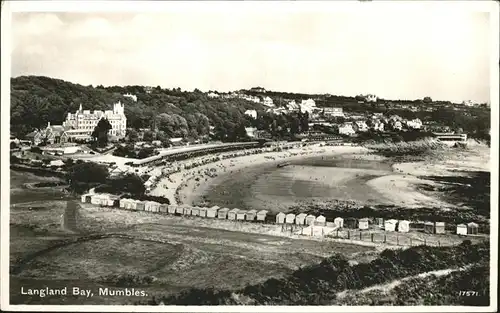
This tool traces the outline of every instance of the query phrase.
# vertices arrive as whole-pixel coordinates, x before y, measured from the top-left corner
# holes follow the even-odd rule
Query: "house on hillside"
[[[338,133],[341,135],[353,136],[356,132],[354,129],[353,124],[349,122],[343,124],[338,127]]]
[[[353,127],[354,131],[359,132],[365,132],[369,130],[368,126],[365,121],[355,121],[353,125]]]
[[[244,113],[244,114],[253,118],[253,119],[257,119],[257,111],[255,110],[246,110]]]
[[[263,101],[263,105],[269,107],[274,107],[274,104],[272,99],[268,96],[267,96],[265,97],[264,97]]]
[[[406,122],[407,127],[411,129],[421,129],[423,125],[422,121],[420,119],[416,118],[411,120],[410,120]]]
[[[478,229],[479,225],[473,222],[471,222],[467,224],[467,234],[471,234],[476,235],[478,234]]]
[[[396,231],[398,221],[394,219],[390,219],[385,221],[384,226],[385,231],[389,231],[393,232]]]

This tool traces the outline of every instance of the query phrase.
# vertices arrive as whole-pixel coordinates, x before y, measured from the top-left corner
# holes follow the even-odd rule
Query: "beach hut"
[[[177,206],[176,209],[175,213],[178,214],[182,214],[180,215],[184,214],[184,207],[186,206],[184,203],[183,205]]]
[[[384,228],[384,219],[382,218],[376,218],[375,220],[378,227],[382,228],[383,226]]]
[[[277,224],[281,224],[285,223],[286,215],[285,213],[281,212],[276,215],[276,222]]]
[[[229,210],[228,208],[222,208],[218,210],[217,215],[218,219],[226,219],[228,218],[228,214]],[[208,212],[207,213],[208,215]]]
[[[266,221],[266,219],[268,212],[267,210],[262,210],[258,212],[257,213],[256,215],[257,221],[262,221],[262,222]]]
[[[145,203],[142,201],[137,201],[135,206],[135,210],[140,211],[144,211],[145,209]]]
[[[148,211],[152,211],[152,206],[151,208],[152,201],[144,201],[144,206],[145,206],[144,210],[150,212]]]
[[[190,216],[192,213],[192,207],[186,205],[185,207],[184,205],[183,211],[183,215]]]
[[[199,210],[199,216],[202,217],[207,217],[207,209],[209,208],[205,207],[200,207]]]
[[[211,218],[219,217],[218,216],[218,212],[220,209],[220,207],[218,206],[214,206],[207,209],[206,217]],[[227,215],[227,212],[226,213]]]
[[[131,199],[127,202],[126,201],[127,209],[132,210],[136,210],[137,200]]]
[[[228,214],[227,218],[230,220],[236,220],[237,216],[237,214],[239,211],[239,209],[235,208],[233,209],[229,211],[228,210]]]
[[[406,220],[400,220],[398,223],[398,232],[403,232],[405,233],[409,232],[410,228],[410,222]]]
[[[432,222],[428,221],[424,223],[424,231],[425,233],[434,234],[435,232],[435,224]]]
[[[250,210],[246,212],[245,220],[246,219],[248,221],[254,221],[257,215],[257,211],[255,210]]]
[[[286,215],[285,219],[285,223],[290,224],[294,224],[294,223],[296,216],[295,214],[291,213],[290,213]]]
[[[322,215],[321,215],[317,217],[314,223],[314,225],[321,226],[325,226],[326,224],[326,218]]]
[[[467,224],[467,234],[471,234],[475,235],[478,234],[478,229],[479,225],[473,222],[471,222]]]
[[[435,233],[438,234],[444,234],[446,233],[445,228],[445,223],[443,222],[436,222],[435,225]]]
[[[307,226],[313,225],[316,219],[316,216],[310,214],[306,216],[304,221],[305,225],[309,225]]]
[[[458,226],[457,224],[457,227],[456,231],[457,235],[462,235],[466,236],[467,234],[467,225],[463,224],[459,224]]]
[[[393,219],[389,219],[391,220],[386,220],[384,223],[384,227],[385,231],[396,231],[397,224],[397,220]]]
[[[245,220],[247,211],[245,210],[240,210],[237,212],[236,219],[242,221],[244,221]]]
[[[344,224],[344,219],[340,217],[338,217],[334,219],[334,224],[335,222],[336,227],[341,228],[343,228]]]
[[[177,206],[175,205],[168,205],[168,213],[171,214],[175,214],[177,209]]]
[[[367,218],[363,218],[359,220],[358,227],[361,230],[367,230],[369,227],[369,222]]]
[[[295,223],[298,225],[304,225],[305,223],[305,219],[307,216],[307,214],[303,213],[301,213],[296,216]]]
[[[126,198],[122,198],[121,200],[120,198],[120,202],[119,207],[121,208],[125,208],[126,206],[126,202],[130,199]]]
[[[193,207],[191,213],[192,216],[199,216],[199,209],[201,208],[197,207]]]
[[[164,213],[168,213],[168,205],[166,204],[161,204],[159,208],[159,212]]]
[[[160,212],[160,203],[153,201],[151,201],[150,206],[152,212]]]
[[[344,220],[344,224],[346,228],[355,229],[356,229],[358,224],[358,220],[355,218],[347,218],[345,219]]]

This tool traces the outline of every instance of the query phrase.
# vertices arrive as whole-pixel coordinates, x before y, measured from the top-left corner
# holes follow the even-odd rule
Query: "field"
[[[42,298],[34,296],[20,295],[20,287],[79,287],[93,290],[96,295],[99,287],[127,287],[145,290],[149,296],[159,294],[163,296],[194,287],[205,288],[241,288],[248,284],[259,283],[271,277],[282,277],[301,267],[319,262],[323,258],[337,251],[358,262],[371,260],[375,248],[335,242],[304,240],[253,233],[236,232],[234,227],[242,227],[229,222],[226,227],[223,221],[200,220],[163,216],[142,212],[130,212],[114,209],[98,208],[88,205],[81,206],[75,218],[75,228],[71,229],[63,222],[68,211],[67,202],[57,194],[51,199],[40,199],[31,190],[23,189],[22,184],[37,181],[37,176],[13,179],[12,186],[23,201],[11,205],[11,234],[10,256],[11,264],[11,304],[129,304],[139,301],[141,297],[125,297],[97,296],[89,298],[73,296],[50,296]],[[271,226],[254,225],[271,234],[275,229]],[[18,177],[16,172],[11,177]]]

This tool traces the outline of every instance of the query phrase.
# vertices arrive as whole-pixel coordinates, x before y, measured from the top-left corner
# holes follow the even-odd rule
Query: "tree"
[[[127,131],[128,141],[133,142],[137,142],[139,139],[138,132],[134,129],[128,129]]]
[[[427,97],[429,96],[423,98],[423,102],[427,104],[432,103],[432,101],[431,97]]]
[[[87,185],[92,184],[105,183],[109,175],[107,167],[103,165],[89,162],[87,163],[78,163],[74,165],[70,168],[68,172],[67,179],[70,184],[71,185],[75,186],[79,184],[85,184]]]
[[[143,140],[149,142],[153,141],[155,136],[154,132],[147,130],[149,131],[145,131],[143,136]]]
[[[112,127],[110,123],[106,118],[102,118],[98,123],[94,129],[94,130],[91,136],[97,143],[98,147],[103,147],[107,146],[108,142],[108,134]]]
[[[143,180],[136,174],[128,173],[123,176],[118,178],[111,181],[111,185],[114,190],[121,192],[127,192],[133,195],[140,195],[144,194],[145,190],[146,190],[144,184]]]

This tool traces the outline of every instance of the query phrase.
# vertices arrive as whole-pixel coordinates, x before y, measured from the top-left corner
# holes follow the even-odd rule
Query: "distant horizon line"
[[[92,84],[87,85],[69,80],[61,78],[44,75],[28,74],[22,74],[24,75],[11,76],[11,80],[22,77],[41,77],[58,80],[87,87],[97,88],[97,86],[103,86],[104,88],[117,87],[148,87],[155,88],[159,87],[166,90],[173,90],[179,88],[181,91],[192,92],[197,89],[203,93],[215,92],[220,93],[231,93],[243,90],[248,91],[255,88],[261,88],[268,92],[281,93],[300,94],[310,96],[316,96],[320,95],[324,96],[328,95],[338,97],[343,97],[354,98],[358,96],[375,95],[379,99],[389,101],[410,101],[412,102],[422,100],[426,97],[430,97],[433,102],[449,102],[453,104],[461,104],[450,100],[442,100],[434,99],[430,96],[425,96],[421,98],[411,99],[395,99],[385,98],[372,92],[362,93],[355,95],[345,95],[333,94],[328,92],[320,93],[312,93],[292,91],[281,91],[271,90],[261,86],[247,87],[247,89],[243,88],[225,91],[215,90],[209,89],[211,90],[204,91],[196,87],[192,90],[183,89],[179,86],[170,88],[159,85],[155,86],[151,85],[120,85]],[[469,100],[462,100],[462,103],[470,101],[477,104],[490,104],[490,101],[481,102]]]

